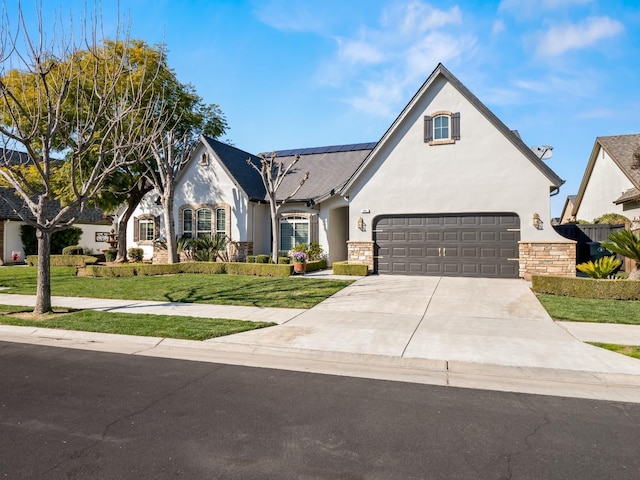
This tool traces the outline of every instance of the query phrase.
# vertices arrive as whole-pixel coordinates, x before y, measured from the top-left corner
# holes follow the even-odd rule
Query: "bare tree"
[[[309,171],[305,172],[296,188],[286,197],[279,202],[277,200],[277,192],[286,176],[298,162],[301,159],[299,153],[286,167],[281,161],[277,161],[277,156],[274,151],[269,157],[264,154],[260,154],[260,166],[253,163],[251,159],[247,159],[247,163],[257,171],[261,178],[266,191],[266,195],[270,207],[270,211],[272,234],[272,262],[278,263],[278,228],[279,212],[282,206],[296,194],[304,184],[309,176]]]
[[[146,125],[155,122],[156,105],[148,88],[155,82],[138,82],[136,77],[156,75],[144,64],[135,64],[115,51],[119,41],[129,36],[118,31],[115,42],[108,42],[98,30],[98,15],[93,15],[91,22],[83,21],[82,38],[74,38],[74,25],[72,20],[66,32],[58,21],[51,40],[47,40],[41,8],[37,12],[36,28],[27,24],[20,5],[18,18],[12,23],[6,11],[0,20],[0,140],[6,149],[0,159],[0,175],[15,191],[15,196],[6,196],[7,201],[25,222],[35,227],[38,241],[38,274],[35,313],[51,312],[50,257],[51,234],[73,224],[88,202],[97,195],[106,179],[113,173],[147,154]],[[8,151],[16,148],[26,152],[26,166],[32,174],[25,175],[25,165],[16,165]]]
[[[178,139],[173,129],[155,136],[151,146],[152,158],[145,160],[147,167],[145,177],[149,183],[158,194],[160,203],[163,207],[168,263],[175,263],[179,261],[175,235],[175,228],[173,211],[176,181],[178,175],[187,163],[189,152],[187,135]]]

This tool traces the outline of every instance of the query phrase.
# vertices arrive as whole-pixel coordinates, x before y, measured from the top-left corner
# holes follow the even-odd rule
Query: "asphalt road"
[[[0,342],[0,479],[422,479],[640,479],[640,405],[451,388],[122,355]]]

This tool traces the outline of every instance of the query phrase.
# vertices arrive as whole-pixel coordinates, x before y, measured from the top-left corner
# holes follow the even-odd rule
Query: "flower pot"
[[[302,273],[302,274],[306,272],[306,263],[294,263],[294,273]]]

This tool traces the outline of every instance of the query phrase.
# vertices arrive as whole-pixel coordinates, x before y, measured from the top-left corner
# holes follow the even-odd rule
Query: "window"
[[[442,112],[436,112],[431,116],[424,116],[424,142],[432,145],[453,143],[457,140],[460,140],[460,113]]]
[[[309,244],[309,220],[306,218],[298,216],[291,216],[280,219],[280,250],[285,251],[291,250],[296,244],[301,243]]]
[[[182,232],[182,236],[186,238],[193,238],[193,211],[190,209],[183,210]]]
[[[202,154],[200,158],[200,165],[204,166],[208,166],[209,164],[209,158],[207,153],[202,153]]]
[[[138,242],[151,243],[158,237],[160,230],[159,218],[149,214],[146,214],[140,217],[134,217],[134,242]]]
[[[220,238],[224,238],[226,235],[226,210],[223,208],[217,208],[216,211],[216,237]]]
[[[212,230],[212,213],[210,209],[206,208],[203,208],[196,211],[196,237],[207,237],[211,238]]]

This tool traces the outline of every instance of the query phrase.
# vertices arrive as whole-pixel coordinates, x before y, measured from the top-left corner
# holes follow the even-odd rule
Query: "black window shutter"
[[[154,216],[153,221],[154,219],[154,233],[153,231],[154,236],[154,240],[160,237],[160,216]]]
[[[433,120],[431,116],[425,116],[424,119],[424,142],[427,143],[433,140]]]
[[[452,122],[452,139],[455,140],[460,140],[460,114],[458,111],[457,113],[453,113],[451,116]]]

